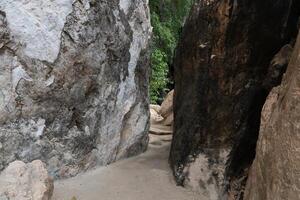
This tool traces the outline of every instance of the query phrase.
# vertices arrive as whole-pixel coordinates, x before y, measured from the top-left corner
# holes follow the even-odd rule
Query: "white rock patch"
[[[152,30],[150,25],[150,19],[146,18],[149,14],[149,10],[144,8],[144,1],[139,1],[136,10],[134,10],[134,13],[129,21],[130,26],[133,32],[133,39],[129,50],[130,54],[130,60],[128,64],[128,75],[124,81],[120,85],[120,91],[118,97],[117,105],[124,107],[124,101],[127,106],[125,106],[124,113],[127,113],[130,109],[131,105],[135,100],[136,97],[135,92],[136,89],[135,84],[135,72],[140,54],[143,50],[147,48],[147,41],[149,40],[149,36]],[[130,1],[126,0],[120,0],[120,7],[125,13],[129,12],[127,10],[130,6]],[[140,19],[148,19],[140,26],[136,26]]]
[[[21,44],[24,52],[29,57],[50,62],[54,62],[58,55],[60,47],[61,32],[62,32],[67,16],[72,12],[72,4],[74,0],[0,0],[0,9],[6,13],[9,28],[12,36],[15,41]]]
[[[120,0],[119,4],[121,9],[123,10],[125,14],[127,14],[129,9],[131,5],[131,1],[125,0]]]
[[[12,70],[12,77],[13,89],[15,90],[20,80],[23,79],[27,81],[32,81],[32,80],[26,72],[22,67],[20,64],[19,66]]]
[[[35,136],[38,137],[40,137],[43,133],[46,126],[45,123],[46,122],[45,119],[41,119],[41,118],[37,121],[36,125],[37,127],[37,131],[35,132]]]
[[[45,81],[45,84],[48,88],[50,86],[54,83],[55,77],[53,74],[52,76]]]

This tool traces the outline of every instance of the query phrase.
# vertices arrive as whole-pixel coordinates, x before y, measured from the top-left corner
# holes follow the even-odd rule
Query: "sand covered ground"
[[[150,135],[150,142],[148,150],[142,155],[121,161],[106,167],[101,167],[70,179],[55,182],[55,186],[53,198],[55,200],[137,200],[197,200],[197,195],[184,188],[177,186],[173,179],[172,173],[169,167],[168,162],[169,151],[171,142],[171,136],[158,136]]]

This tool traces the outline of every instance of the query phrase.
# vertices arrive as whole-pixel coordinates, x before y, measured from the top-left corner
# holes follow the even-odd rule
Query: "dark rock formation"
[[[29,162],[35,159],[40,159],[46,163],[51,174],[57,176],[67,176],[76,174],[81,170],[97,165],[106,165],[118,159],[137,154],[147,149],[149,115],[148,100],[148,75],[149,71],[147,47],[151,32],[150,18],[147,0],[106,0],[102,1],[88,0],[55,0],[51,1],[1,0],[0,7],[0,170],[16,159]]]
[[[268,77],[270,64],[273,58],[283,46],[289,43],[297,34],[297,26],[299,14],[299,1],[274,0],[224,0],[218,1],[200,0],[194,5],[183,31],[183,35],[177,50],[175,61],[175,100],[174,104],[175,120],[175,129],[170,158],[170,162],[178,183],[192,187],[200,192],[205,197],[211,200],[226,198],[228,191],[241,190],[246,181],[247,171],[255,156],[255,149],[259,131],[261,109],[271,88],[278,82],[284,70],[284,66],[279,69],[280,73],[274,79]],[[234,198],[239,199],[242,194],[235,194]],[[237,186],[233,183],[240,181]]]
[[[300,61],[300,34],[286,74],[281,85],[272,90],[266,102],[262,113],[260,131],[255,160],[251,168],[245,193],[245,200],[296,200],[300,199],[300,152],[299,150],[300,144]]]
[[[289,63],[290,58],[293,50],[293,48],[290,44],[286,44],[288,45],[283,46],[280,51],[276,54],[271,62],[271,64],[269,67],[267,76],[263,83],[263,87],[268,90],[272,89],[275,85],[276,86],[280,85],[282,78],[283,75]]]

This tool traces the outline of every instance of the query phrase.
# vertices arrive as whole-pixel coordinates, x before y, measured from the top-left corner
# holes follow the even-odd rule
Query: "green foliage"
[[[169,65],[173,59],[173,54],[180,36],[180,32],[185,18],[194,0],[150,0],[151,21],[153,28],[153,40],[151,60],[152,74],[150,82],[150,93],[151,103],[157,103],[162,94],[166,88],[169,81],[168,77]]]
[[[166,88],[168,81],[167,74],[168,76],[168,69],[167,58],[166,54],[159,49],[155,49],[152,53],[151,57],[152,63],[152,75],[150,85],[150,93],[151,103],[155,103],[154,104],[159,100],[160,93],[160,90]]]

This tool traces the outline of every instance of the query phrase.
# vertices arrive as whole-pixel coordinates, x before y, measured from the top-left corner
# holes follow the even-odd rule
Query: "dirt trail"
[[[197,200],[197,195],[181,187],[176,186],[172,176],[172,173],[168,164],[168,158],[171,140],[170,136],[151,136],[149,148],[147,152],[139,156],[121,161],[106,167],[102,167],[70,179],[55,182],[55,187],[53,199],[56,200],[112,200]]]

